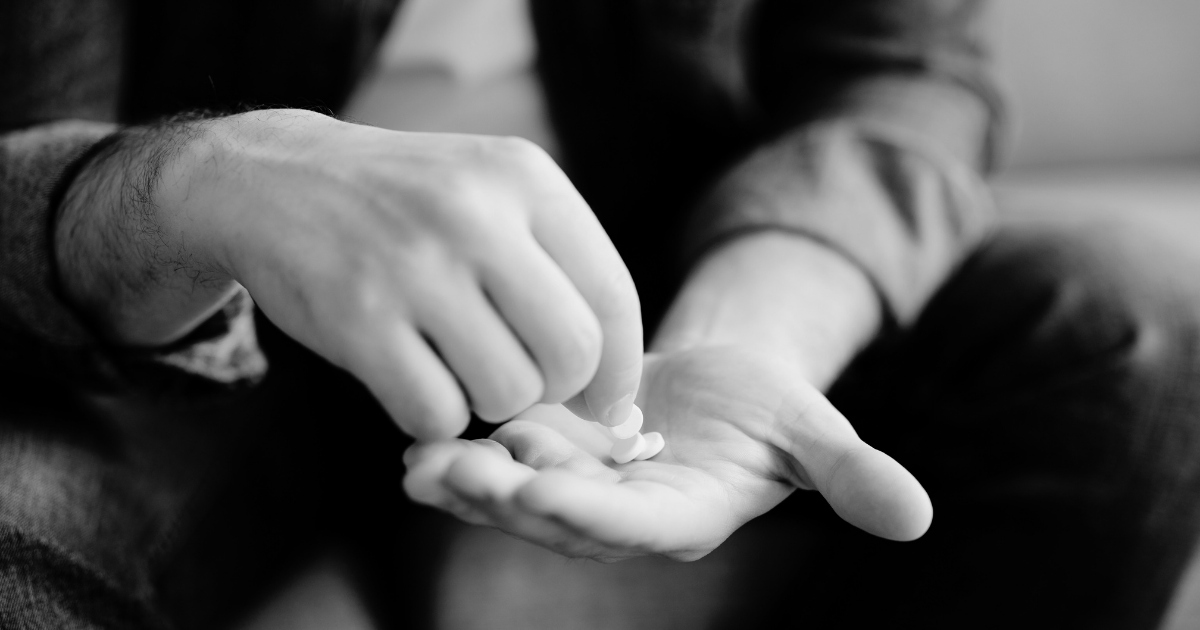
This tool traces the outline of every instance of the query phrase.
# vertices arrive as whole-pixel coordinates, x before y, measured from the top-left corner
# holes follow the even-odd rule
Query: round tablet
[[[645,448],[639,454],[634,457],[638,461],[649,459],[661,452],[665,446],[665,440],[661,433],[657,432],[645,433],[643,437],[645,441]]]
[[[643,413],[637,405],[633,405],[629,417],[622,424],[615,426],[609,428],[611,435],[618,440],[631,438],[640,431],[643,424]]]
[[[626,439],[616,441],[613,445],[610,454],[616,463],[623,464],[631,461],[645,449],[646,443],[645,439],[640,433],[636,433],[633,437]]]

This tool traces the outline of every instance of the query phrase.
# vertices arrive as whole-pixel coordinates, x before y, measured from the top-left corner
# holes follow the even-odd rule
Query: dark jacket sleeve
[[[144,372],[143,367],[160,365],[228,383],[258,376],[265,367],[254,338],[251,310],[244,295],[203,329],[213,336],[165,350],[136,351],[106,346],[91,334],[84,318],[72,309],[58,291],[52,237],[56,197],[91,148],[116,131],[125,29],[124,3],[113,0],[16,0],[0,4],[0,358],[0,369],[97,385],[114,385],[126,374]]]

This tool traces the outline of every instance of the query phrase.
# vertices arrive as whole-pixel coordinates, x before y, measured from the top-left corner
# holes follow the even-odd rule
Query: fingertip
[[[408,383],[400,387],[386,387],[376,378],[364,381],[396,425],[405,433],[419,442],[433,442],[451,439],[463,433],[469,424],[470,414],[465,398],[452,379],[448,378],[449,383],[442,388],[426,384]],[[423,385],[427,388],[422,391],[415,391]]]
[[[360,327],[369,330],[379,331],[378,337],[358,335],[345,343],[349,358],[345,367],[364,383],[390,417],[404,433],[422,442],[432,442],[456,437],[466,430],[471,418],[464,393],[455,377],[425,339],[410,324],[400,321],[381,324],[368,318]]]
[[[401,429],[419,442],[432,442],[443,441],[455,438],[465,432],[470,422],[471,415],[465,398],[460,391],[447,392],[440,396],[435,396],[425,393],[425,400],[409,400],[386,401],[384,406],[394,406],[397,410],[389,412]],[[392,401],[395,405],[387,405]]]
[[[408,472],[404,475],[401,485],[406,495],[411,500],[419,504],[436,506],[442,503],[442,494],[429,477]]]
[[[514,459],[541,469],[553,467],[568,461],[577,461],[577,455],[583,454],[591,457],[598,466],[605,466],[599,462],[606,457],[611,447],[611,440],[606,430],[594,423],[582,422],[560,405],[538,405],[493,432],[490,437],[509,450]]]
[[[631,393],[620,398],[613,403],[608,404],[597,395],[593,395],[589,393],[586,396],[591,414],[600,424],[610,427],[621,425],[628,419],[632,411],[635,395]]]
[[[509,460],[513,460],[512,455],[506,447],[498,441],[491,439],[477,439],[470,441],[474,444],[491,449],[497,454]]]
[[[620,424],[628,417],[640,385],[643,368],[644,353],[640,318],[612,321],[602,317],[602,322],[606,322],[604,352],[598,372],[583,392],[592,416],[602,425],[613,426]]]
[[[493,448],[473,445],[471,449],[455,460],[448,469],[445,477],[448,487],[466,498],[477,501],[503,501],[514,493],[531,478],[537,474],[533,469],[513,461],[512,458],[500,456]]]
[[[409,498],[416,502],[429,505],[440,506],[446,502],[447,497],[441,481],[447,471],[462,452],[466,443],[456,440],[414,444],[407,449],[403,456],[406,472],[402,481],[402,487]]]
[[[868,447],[846,453],[846,459],[840,466],[835,478],[831,479],[827,497],[836,512],[845,520],[871,534],[894,541],[913,541],[924,535],[931,525],[933,514],[932,503],[926,491],[912,474],[888,455]]]
[[[424,453],[423,452],[427,445],[420,443],[415,443],[406,448],[402,456],[402,461],[406,469],[409,469],[419,462],[420,462]]]
[[[398,421],[402,429],[412,437],[419,442],[436,442],[456,438],[466,430],[470,419],[469,413],[465,409],[460,413],[451,415],[447,414],[435,419],[427,418],[409,422]]]
[[[497,390],[503,393],[490,395],[489,404],[475,404],[473,410],[480,419],[489,424],[502,424],[538,403],[542,397],[545,384],[541,375],[530,368],[530,370],[519,369],[515,371],[528,372],[508,377],[508,385]]]

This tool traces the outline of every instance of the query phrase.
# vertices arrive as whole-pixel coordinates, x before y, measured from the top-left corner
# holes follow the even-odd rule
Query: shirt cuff
[[[268,362],[258,343],[255,321],[254,303],[246,290],[242,287],[223,308],[182,339],[166,347],[148,350],[111,348],[109,354],[124,381],[161,395],[202,393],[206,390],[217,391],[239,389],[258,383],[267,373]]]

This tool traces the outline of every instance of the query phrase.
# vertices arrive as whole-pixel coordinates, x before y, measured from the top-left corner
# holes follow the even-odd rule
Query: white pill
[[[637,405],[633,405],[629,417],[622,424],[615,426],[609,428],[611,435],[618,440],[629,439],[639,432],[643,424],[643,413]]]
[[[645,449],[646,439],[639,433],[630,438],[616,441],[613,445],[610,454],[616,463],[623,464],[631,461]]]
[[[644,434],[645,448],[634,458],[639,461],[649,459],[661,452],[665,446],[665,440],[660,432],[651,432]]]

